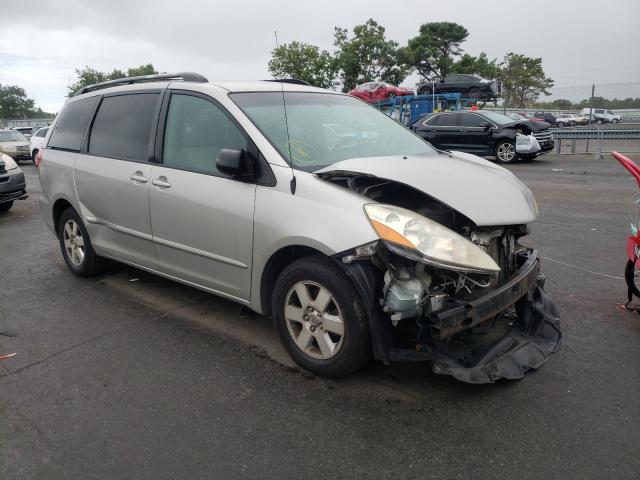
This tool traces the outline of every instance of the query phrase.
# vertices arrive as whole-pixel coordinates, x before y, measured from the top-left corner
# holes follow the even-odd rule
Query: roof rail
[[[303,80],[290,78],[288,79],[268,79],[263,81],[274,82],[293,84],[300,85],[312,86],[311,84]]]
[[[187,72],[181,72],[183,73],[166,74],[168,73],[141,76],[127,77],[119,79],[111,80],[82,87],[75,92],[74,97],[88,92],[110,87],[120,85],[139,83],[163,80],[178,80],[202,83],[208,82],[207,78],[197,73]]]

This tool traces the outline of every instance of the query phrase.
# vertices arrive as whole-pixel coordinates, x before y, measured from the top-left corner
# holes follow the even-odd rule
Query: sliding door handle
[[[142,171],[137,171],[132,175],[129,178],[135,182],[146,183],[148,180],[148,178],[144,176]]]

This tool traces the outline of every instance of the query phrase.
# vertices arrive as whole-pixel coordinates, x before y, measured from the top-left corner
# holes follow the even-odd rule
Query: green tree
[[[75,72],[78,78],[73,84],[68,86],[68,91],[67,96],[71,97],[80,88],[97,83],[100,83],[105,81],[128,77],[155,74],[159,73],[155,69],[152,64],[148,64],[137,67],[129,68],[126,74],[121,70],[115,69],[110,73],[101,72],[94,68],[87,66],[81,69],[75,69]]]
[[[0,118],[24,118],[31,117],[34,109],[35,103],[33,99],[28,98],[24,89],[15,85],[4,86],[0,85]]]
[[[486,53],[482,52],[478,57],[475,57],[466,53],[456,62],[451,66],[451,73],[462,74],[475,74],[488,79],[494,79],[498,77],[500,70],[497,64],[497,59],[488,60]]]
[[[511,52],[506,55],[501,66],[500,79],[503,85],[505,106],[512,107],[525,108],[529,104],[535,103],[541,94],[550,95],[549,89],[553,87],[554,81],[550,78],[545,76],[541,58],[533,58]]]
[[[337,63],[334,57],[327,51],[322,51],[316,46],[300,42],[294,41],[278,47],[272,51],[272,56],[268,64],[268,69],[274,79],[293,78],[303,80],[315,86],[322,88],[333,88],[336,82],[337,72]]]
[[[432,79],[444,79],[451,71],[457,57],[462,53],[461,46],[468,36],[466,28],[458,24],[450,22],[434,22],[421,25],[418,36],[409,39],[407,46],[401,49],[401,57],[406,64],[417,70],[421,77]]]
[[[372,19],[368,19],[366,23],[354,26],[352,37],[346,28],[335,27],[334,34],[334,44],[337,48],[336,56],[341,78],[343,91],[348,91],[358,84],[370,81],[379,80],[397,84],[401,83],[410,71],[410,67],[400,62],[398,43],[385,37],[385,28]]]

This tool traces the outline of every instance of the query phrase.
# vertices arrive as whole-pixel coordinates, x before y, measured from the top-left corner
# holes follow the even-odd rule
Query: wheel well
[[[63,199],[59,199],[54,203],[53,208],[53,215],[54,229],[58,234],[58,224],[61,216],[64,211],[68,208],[73,207],[67,200]]]
[[[285,267],[294,261],[307,256],[323,253],[311,247],[296,245],[281,248],[273,254],[268,261],[263,271],[260,290],[261,296],[261,304],[264,315],[268,315],[271,311],[271,293],[276,280]]]

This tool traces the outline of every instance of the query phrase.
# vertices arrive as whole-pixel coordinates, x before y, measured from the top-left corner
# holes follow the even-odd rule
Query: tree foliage
[[[272,56],[268,64],[268,70],[275,79],[292,78],[299,79],[321,88],[331,88],[335,86],[338,67],[336,60],[326,49],[322,51],[316,46],[300,42],[294,41],[278,47],[272,51]]]
[[[358,84],[376,80],[386,81],[397,85],[403,81],[409,72],[409,67],[399,62],[399,50],[397,42],[387,39],[385,33],[385,28],[372,19],[368,19],[364,24],[354,26],[351,36],[346,28],[334,27],[334,44],[337,48],[336,57],[337,64],[339,68],[343,91],[347,91],[353,88]]]
[[[497,64],[497,59],[488,60],[486,53],[482,52],[478,57],[475,57],[466,53],[456,62],[452,66],[451,73],[458,74],[476,74],[488,79],[494,79],[498,77],[500,72],[500,68]]]
[[[523,108],[530,104],[536,102],[540,95],[550,95],[549,89],[553,87],[554,81],[550,78],[545,76],[541,58],[533,58],[511,52],[506,55],[501,65],[501,69],[499,77],[503,85],[505,106]]]
[[[74,69],[78,78],[73,84],[68,86],[68,91],[67,96],[72,96],[79,89],[85,86],[110,80],[128,77],[156,74],[158,73],[151,63],[145,65],[129,68],[126,73],[119,69],[115,69],[109,73],[102,72],[94,68],[87,66],[83,68]]]
[[[634,98],[630,97],[625,99],[609,99],[599,96],[595,96],[592,103],[590,98],[586,98],[577,102],[573,102],[567,99],[558,99],[548,102],[537,102],[533,105],[537,108],[548,110],[578,110],[592,106],[595,108],[603,108],[615,110],[618,109],[636,109],[640,108],[640,98]]]
[[[415,68],[423,79],[444,79],[452,70],[456,58],[462,53],[461,44],[465,41],[469,34],[465,27],[451,22],[434,22],[421,25],[418,36],[409,39],[407,46],[401,49],[401,55],[404,62],[413,68]]]
[[[13,85],[5,86],[0,85],[0,118],[26,118],[33,112],[35,104],[34,100],[28,98],[24,89],[18,86]]]

